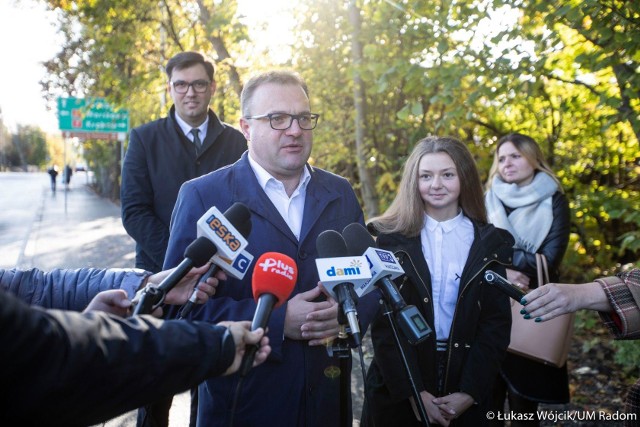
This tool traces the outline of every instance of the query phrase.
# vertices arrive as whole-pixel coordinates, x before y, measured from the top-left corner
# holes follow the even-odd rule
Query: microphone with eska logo
[[[210,260],[212,264],[205,274],[200,278],[199,282],[205,282],[210,277],[214,276],[221,269],[231,276],[238,279],[243,278],[253,258],[251,254],[244,250],[248,244],[247,240],[252,228],[249,208],[237,201],[223,214],[215,207],[210,208],[197,222],[198,236],[205,236],[214,243],[216,250]],[[180,310],[177,318],[184,318],[192,309],[196,301],[197,286],[187,302]]]

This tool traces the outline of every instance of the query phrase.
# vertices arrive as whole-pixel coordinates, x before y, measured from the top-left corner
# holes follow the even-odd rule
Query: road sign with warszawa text
[[[102,139],[117,139],[120,134],[124,135],[129,129],[129,112],[123,109],[115,111],[103,98],[88,98],[58,97],[58,109],[59,129],[64,132],[66,136]]]

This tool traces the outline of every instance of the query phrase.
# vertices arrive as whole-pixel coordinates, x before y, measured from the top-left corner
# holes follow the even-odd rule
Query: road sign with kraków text
[[[129,114],[127,110],[115,110],[102,98],[86,98],[60,97],[58,100],[58,110],[59,128],[61,131],[118,133],[123,132],[128,132],[129,128]]]

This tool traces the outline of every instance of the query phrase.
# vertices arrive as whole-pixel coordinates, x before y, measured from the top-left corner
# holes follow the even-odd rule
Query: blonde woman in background
[[[512,265],[506,272],[508,279],[526,291],[537,287],[536,253],[544,254],[547,259],[551,282],[557,282],[559,277],[558,270],[568,244],[570,229],[570,214],[568,204],[560,183],[545,160],[540,147],[531,137],[517,133],[504,136],[498,141],[486,188],[485,198],[489,220],[496,227],[508,230],[516,240]],[[568,377],[566,365],[558,369],[523,357],[508,353],[500,371],[500,375],[494,388],[493,410],[503,412],[505,396],[509,399],[509,410],[517,414],[533,414],[533,420],[512,420],[511,426],[536,426],[540,424],[535,414],[539,403],[561,404],[569,401]],[[491,425],[504,425],[496,419]]]

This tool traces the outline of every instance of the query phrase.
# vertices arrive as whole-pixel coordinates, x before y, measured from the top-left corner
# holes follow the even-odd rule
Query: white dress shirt
[[[456,217],[443,222],[439,222],[425,214],[425,224],[421,232],[421,241],[423,254],[430,270],[432,289],[432,298],[434,309],[434,328],[437,340],[444,340],[448,339],[456,306],[462,273],[474,238],[474,231],[472,222],[460,212]]]
[[[277,210],[283,218],[296,238],[299,240],[301,231],[306,194],[306,189],[310,179],[310,174],[306,166],[305,166],[298,185],[290,197],[287,195],[284,184],[272,176],[249,155],[248,157],[250,165],[260,185]]]
[[[196,128],[194,128],[183,120],[176,112],[175,114],[175,118],[180,128],[190,141],[193,142],[194,140],[194,136],[191,132],[192,129],[199,129],[199,135],[200,139],[203,144],[206,137],[208,127],[209,117],[208,113],[205,121],[201,125]]]

